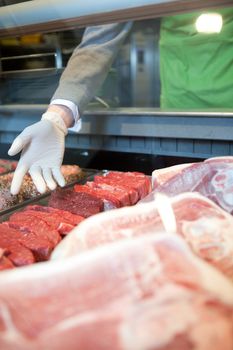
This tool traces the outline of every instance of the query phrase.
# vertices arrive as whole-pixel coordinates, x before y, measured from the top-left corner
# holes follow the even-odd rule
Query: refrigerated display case
[[[131,33],[119,53],[101,89],[89,105],[83,116],[83,125],[79,134],[69,133],[66,139],[66,159],[82,161],[83,165],[92,167],[92,159],[106,159],[104,168],[108,168],[108,160],[115,156],[120,167],[121,159],[136,159],[139,165],[141,159],[147,159],[154,164],[164,159],[165,163],[184,162],[184,159],[201,159],[216,156],[233,154],[233,109],[199,109],[191,110],[161,109],[159,104],[160,94],[159,61],[159,39],[160,17],[197,10],[232,6],[231,1],[156,1],[112,2],[105,7],[104,2],[100,7],[93,3],[93,9],[76,1],[65,7],[65,1],[51,1],[51,6],[45,17],[46,1],[37,1],[21,2],[15,5],[1,7],[0,13],[1,67],[0,80],[1,88],[0,123],[1,157],[6,156],[6,150],[16,135],[26,126],[38,120],[46,108],[50,98],[56,87],[69,57],[75,47],[80,42],[85,25],[100,23],[108,23],[119,20],[135,20]],[[13,34],[13,40],[11,44],[8,36]]]

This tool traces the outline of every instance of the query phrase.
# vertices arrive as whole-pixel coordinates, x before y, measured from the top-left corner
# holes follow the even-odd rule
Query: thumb
[[[20,152],[30,140],[30,138],[28,136],[24,136],[22,132],[20,135],[16,137],[11,146],[9,150],[8,149],[8,154],[9,156],[13,156]]]

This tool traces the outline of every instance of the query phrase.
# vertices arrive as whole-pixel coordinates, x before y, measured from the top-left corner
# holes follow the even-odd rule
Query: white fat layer
[[[176,233],[177,229],[176,219],[171,203],[170,199],[165,195],[161,193],[157,193],[155,197],[155,204],[161,219],[166,232],[169,233]]]

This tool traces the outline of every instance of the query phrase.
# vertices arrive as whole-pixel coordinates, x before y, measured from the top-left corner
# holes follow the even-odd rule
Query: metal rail
[[[81,0],[49,0],[36,0],[7,6],[0,8],[0,37],[11,36],[40,32],[59,31],[57,30],[71,29],[75,27],[84,27],[90,25],[145,19],[164,16],[196,10],[232,6],[232,0],[110,0],[104,0],[100,1],[92,0],[86,0],[85,2]]]

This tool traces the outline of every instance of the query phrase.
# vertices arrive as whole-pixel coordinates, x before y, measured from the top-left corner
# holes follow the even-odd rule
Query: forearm
[[[82,113],[88,103],[94,96],[96,92],[103,82],[120,47],[130,30],[133,23],[124,23],[122,24],[114,24],[102,26],[88,27],[85,32],[81,43],[74,52],[70,59],[66,68],[63,73],[59,83],[59,85],[52,99],[64,99],[72,101],[78,106],[80,114]]]

